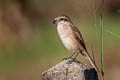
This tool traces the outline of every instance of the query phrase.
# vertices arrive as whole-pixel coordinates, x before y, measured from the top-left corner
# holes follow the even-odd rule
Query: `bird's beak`
[[[56,24],[57,20],[55,20],[54,19],[53,24]]]

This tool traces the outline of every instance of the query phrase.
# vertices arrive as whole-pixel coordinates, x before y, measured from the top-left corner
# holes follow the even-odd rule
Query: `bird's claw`
[[[73,59],[70,57],[66,58],[63,58],[62,60]]]
[[[71,58],[71,60],[67,61],[67,64],[72,64],[70,63],[75,62],[75,59],[74,58]]]
[[[62,60],[65,60],[70,59],[65,63],[70,64],[71,64],[71,63],[76,61],[76,57],[74,58],[72,58],[71,56],[67,58],[63,58]]]

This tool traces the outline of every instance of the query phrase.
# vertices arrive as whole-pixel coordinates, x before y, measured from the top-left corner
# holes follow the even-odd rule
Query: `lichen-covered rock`
[[[98,77],[96,72],[94,68],[91,68],[87,66],[87,65],[82,63],[78,61],[73,61],[71,62],[72,59],[69,59],[61,61],[59,64],[57,64],[48,70],[43,72],[42,75],[42,80],[98,80]]]

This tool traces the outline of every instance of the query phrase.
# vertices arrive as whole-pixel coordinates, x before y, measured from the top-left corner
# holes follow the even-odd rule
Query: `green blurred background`
[[[92,45],[97,64],[100,66],[99,57],[100,49],[99,45],[100,39],[99,16],[100,4],[100,0],[0,0],[0,80],[41,80],[41,73],[59,62],[64,58],[70,56],[70,54],[63,46],[60,41],[56,31],[56,26],[52,24],[52,22],[55,16],[58,15],[64,14],[69,16],[72,20],[75,25],[78,26],[82,34],[88,50],[91,54],[91,45]],[[119,80],[120,68],[120,53],[119,55],[120,49],[120,0],[105,0],[104,7],[104,56],[105,76],[105,80]],[[89,62],[85,60],[85,58],[81,56],[79,56],[78,60],[89,64]]]

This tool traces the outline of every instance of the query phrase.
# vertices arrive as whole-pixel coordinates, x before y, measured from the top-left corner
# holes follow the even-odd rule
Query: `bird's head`
[[[54,19],[53,24],[64,23],[71,22],[71,20],[68,16],[62,15],[58,16],[57,15]]]

